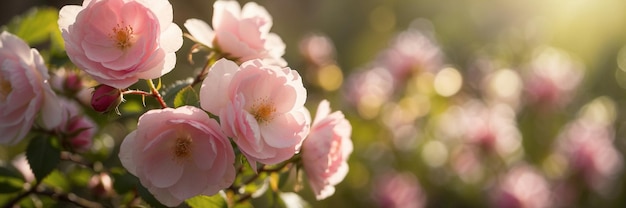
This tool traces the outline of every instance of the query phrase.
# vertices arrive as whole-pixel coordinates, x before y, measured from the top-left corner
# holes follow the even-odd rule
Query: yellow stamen
[[[109,36],[114,42],[115,46],[121,50],[124,50],[131,47],[133,43],[134,39],[134,34],[133,28],[131,25],[127,25],[123,27],[118,24],[117,25],[117,26],[112,29],[112,34],[109,34]]]
[[[267,99],[262,99],[258,101],[252,106],[251,113],[254,117],[257,122],[262,124],[268,122],[272,120],[274,115],[273,115],[276,110],[275,105],[274,107],[273,103],[267,101]]]

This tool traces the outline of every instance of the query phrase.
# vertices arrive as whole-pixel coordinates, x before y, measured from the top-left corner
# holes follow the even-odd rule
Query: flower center
[[[5,79],[0,75],[0,101],[4,102],[10,93],[11,93],[12,89],[11,83]]]
[[[120,50],[124,50],[132,46],[134,38],[133,29],[132,25],[127,25],[123,27],[118,24],[112,29],[112,33],[109,34],[109,38],[110,38],[114,41],[114,45]],[[123,21],[122,24],[124,24]]]
[[[262,124],[271,121],[273,118],[273,114],[276,110],[276,109],[273,104],[265,99],[261,99],[252,106],[251,113],[254,117],[257,122]]]
[[[191,152],[192,138],[188,135],[184,137],[178,137],[175,144],[174,149],[174,153],[176,157],[177,160],[180,161],[185,160],[191,156]]]

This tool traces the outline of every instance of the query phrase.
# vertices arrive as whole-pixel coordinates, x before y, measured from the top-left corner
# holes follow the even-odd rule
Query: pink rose
[[[118,88],[126,88],[138,81],[138,79],[152,79],[160,77],[173,69],[176,61],[175,53],[182,45],[182,32],[178,26],[172,22],[172,5],[166,0],[85,0],[82,6],[74,5],[65,6],[61,9],[58,22],[64,39],[67,53],[72,62],[89,74],[98,82]]]
[[[123,166],[131,173],[138,177],[142,185],[146,187],[162,204],[169,206],[175,206],[187,199],[200,194],[207,195],[213,195],[222,189],[229,187],[233,183],[235,176],[235,170],[234,166],[235,158],[233,149],[228,139],[221,131],[218,122],[209,117],[206,112],[192,106],[184,106],[176,109],[168,108],[160,110],[150,110],[139,118],[137,129],[126,136],[121,145],[119,156]]]
[[[316,115],[312,125],[310,133],[303,143],[302,148],[302,157],[304,168],[312,188],[318,201],[333,195],[335,190],[334,186],[341,182],[347,174],[349,168],[347,162],[349,156],[353,150],[353,145],[351,139],[352,126],[345,118],[341,111],[331,112],[328,101],[324,100],[318,106]]]
[[[237,1],[219,0],[214,3],[213,24],[214,30],[204,21],[197,19],[188,19],[184,24],[188,31],[198,42],[212,48],[215,48],[222,52],[226,57],[239,63],[254,59],[264,59],[270,63],[282,66],[287,66],[286,62],[282,57],[285,51],[285,45],[281,38],[274,33],[269,32],[272,26],[272,18],[265,8],[253,2],[247,2],[242,9]]]
[[[298,151],[304,138],[308,134],[310,122],[309,114],[304,105],[307,94],[299,74],[294,70],[264,63],[260,60],[253,60],[245,62],[240,66],[229,60],[219,59],[210,70],[200,89],[200,103],[202,108],[220,117],[222,127],[227,136],[232,137],[255,170],[257,161],[266,164],[277,164],[290,158]]]
[[[22,40],[16,36],[7,32],[0,33],[0,136],[0,144],[15,144],[21,141],[30,130],[40,110],[43,127],[48,128],[53,128],[61,122],[60,117],[60,105],[48,82],[49,77],[47,69],[42,58],[36,49],[32,49]]]

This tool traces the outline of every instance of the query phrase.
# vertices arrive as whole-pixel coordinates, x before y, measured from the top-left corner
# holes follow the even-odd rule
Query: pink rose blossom
[[[310,134],[303,143],[302,150],[302,157],[304,168],[312,188],[318,201],[333,195],[335,190],[334,186],[341,182],[347,174],[349,168],[347,162],[349,156],[353,150],[353,146],[351,138],[352,127],[341,111],[337,111],[332,113],[327,100],[323,100],[319,105],[312,125]]]
[[[150,110],[139,118],[137,129],[129,134],[124,140],[121,145],[119,156],[123,166],[131,173],[138,177],[142,185],[146,187],[162,204],[169,206],[175,206],[187,199],[200,194],[207,195],[213,195],[232,184],[235,177],[235,170],[234,166],[235,158],[234,151],[228,139],[221,131],[218,122],[209,117],[206,112],[192,106],[184,106],[176,109],[168,108],[160,110]]]
[[[212,21],[213,29],[204,21],[197,19],[188,19],[184,25],[192,36],[200,43],[212,48],[215,48],[222,52],[226,57],[239,63],[254,59],[264,59],[270,63],[282,66],[287,66],[286,62],[282,57],[285,51],[285,45],[281,38],[274,33],[269,32],[272,26],[272,18],[265,8],[253,2],[247,2],[242,9],[237,1],[223,0],[219,0],[214,3],[213,22]]]
[[[2,32],[0,36],[0,136],[0,144],[15,144],[21,141],[30,130],[34,123],[39,112],[41,111],[41,120],[44,128],[52,129],[60,123],[60,105],[48,82],[49,77],[48,70],[44,63],[44,61],[36,49],[32,49],[22,40],[16,36],[7,32]]]
[[[299,149],[303,140],[309,132],[310,116],[304,105],[307,94],[306,90],[303,86],[301,78],[295,70],[267,64],[258,59],[245,62],[239,68],[235,62],[221,58],[214,65],[204,81],[200,90],[200,103],[202,108],[215,115],[219,115],[222,127],[227,136],[232,137],[255,170],[257,161],[266,164],[276,164],[291,158]]]
[[[72,62],[89,74],[98,82],[118,88],[126,88],[138,81],[138,79],[152,79],[160,77],[173,69],[176,61],[175,53],[182,45],[182,31],[176,24],[172,23],[172,5],[166,0],[85,0],[81,6],[75,5],[64,6],[60,11],[58,23],[62,32],[67,53]]]

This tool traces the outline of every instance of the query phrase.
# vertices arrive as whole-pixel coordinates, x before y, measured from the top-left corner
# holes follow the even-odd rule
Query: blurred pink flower
[[[97,81],[120,89],[129,87],[140,79],[154,79],[160,77],[173,69],[176,62],[175,52],[182,46],[182,31],[176,24],[172,23],[172,5],[166,0],[85,0],[81,6],[73,5],[64,6],[60,11],[58,23],[62,32],[67,53],[72,62],[91,76]]]
[[[302,147],[302,157],[304,168],[311,186],[316,196],[316,200],[322,200],[334,194],[335,190],[334,186],[338,184],[344,179],[348,172],[349,168],[347,162],[348,158],[353,150],[353,145],[351,139],[352,127],[341,111],[337,111],[332,113],[328,101],[323,99],[319,105],[309,135],[304,141]]]
[[[311,63],[318,66],[322,66],[334,63],[335,57],[335,47],[331,39],[324,35],[309,35],[302,40],[301,39],[299,46],[301,54]]]
[[[440,69],[443,61],[443,54],[437,44],[429,37],[422,32],[416,29],[409,29],[398,34],[392,42],[389,48],[380,53],[376,63],[389,70],[396,80],[404,80],[412,74],[426,71],[431,72],[435,72]]]
[[[348,78],[345,88],[347,96],[346,98],[352,105],[356,106],[362,117],[372,118],[376,116],[380,107],[390,99],[395,89],[393,76],[384,68],[376,67],[374,68],[351,74]]]
[[[406,173],[387,173],[377,178],[375,181],[373,189],[373,196],[378,204],[378,207],[385,208],[421,208],[426,206],[426,196],[421,187],[418,181],[412,173],[404,172]]]
[[[276,164],[291,158],[299,149],[303,140],[309,132],[310,118],[309,111],[303,106],[306,100],[307,92],[297,71],[273,65],[269,65],[257,59],[245,62],[239,67],[236,63],[226,59],[220,59],[211,68],[200,89],[200,103],[202,108],[215,115],[219,115],[222,127],[227,136],[232,137],[240,149],[247,158],[255,170],[257,161],[266,164]]]
[[[200,194],[207,195],[213,195],[232,184],[235,177],[235,170],[234,166],[235,158],[233,149],[228,139],[221,131],[217,122],[200,109],[188,105],[175,109],[168,108],[160,110],[150,110],[139,118],[137,129],[129,134],[124,140],[121,145],[119,156],[123,166],[131,173],[139,178],[140,182],[163,204],[169,206],[175,206],[187,199]]]
[[[214,3],[213,17],[212,21],[213,29],[204,21],[197,19],[188,19],[184,24],[188,31],[198,42],[209,47],[217,49],[227,58],[240,63],[254,59],[263,59],[269,63],[275,64],[281,66],[287,66],[286,62],[282,57],[285,51],[285,45],[281,38],[274,33],[269,32],[272,26],[272,18],[265,8],[254,2],[248,2],[242,8],[237,1],[225,0],[219,0]]]
[[[18,37],[5,31],[0,34],[0,136],[0,144],[7,144],[11,145],[20,142],[30,130],[34,123],[40,110],[41,112],[40,117],[44,128],[52,129],[60,123],[60,105],[55,94],[52,90],[48,82],[49,78],[48,70],[44,63],[44,61],[36,49],[32,49],[22,40]]]
[[[14,157],[11,163],[22,175],[27,183],[32,183],[35,179],[34,173],[33,173],[29,163],[26,157],[25,152]]]
[[[568,159],[569,166],[574,175],[580,177],[593,189],[600,192],[612,182],[616,175],[623,165],[622,155],[615,147],[613,143],[614,131],[611,127],[587,120],[583,119],[578,119],[568,125],[560,135],[557,142],[558,151]]]
[[[496,104],[488,105],[479,100],[471,99],[459,106],[450,107],[439,119],[438,129],[444,136],[457,139],[474,148],[482,153],[494,154],[504,158],[512,156],[518,151],[523,151],[521,147],[521,134],[517,128],[516,113],[508,104]]]
[[[62,107],[62,122],[56,129],[63,134],[69,135],[68,140],[70,145],[76,150],[80,152],[86,151],[91,147],[93,138],[97,131],[97,125],[87,116],[82,113],[79,105],[75,101],[64,99],[59,99]]]
[[[525,87],[528,98],[528,102],[535,104],[542,108],[553,109],[563,108],[571,99],[582,79],[583,75],[582,66],[573,59],[565,52],[551,48],[547,48],[540,52],[533,60],[531,64],[531,70],[525,80]]]
[[[544,177],[528,166],[517,166],[507,172],[504,176],[496,185],[492,191],[491,198],[493,207],[504,208],[544,208],[551,207],[552,203],[552,194],[548,183]]]

